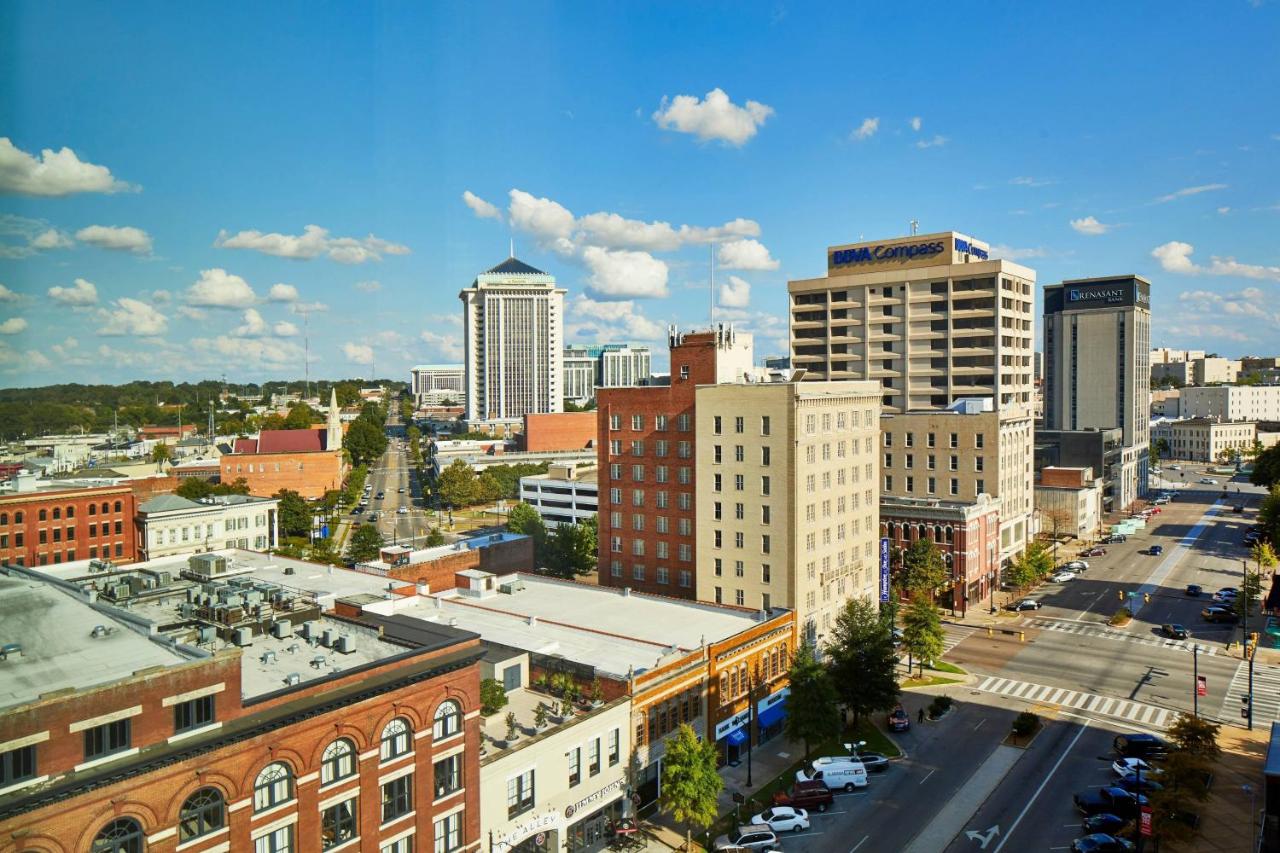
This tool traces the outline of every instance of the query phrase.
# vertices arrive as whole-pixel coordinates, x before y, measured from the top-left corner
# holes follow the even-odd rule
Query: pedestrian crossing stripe
[[[1140,636],[1087,623],[1060,621],[1041,618],[1028,618],[1024,624],[1029,627],[1080,636],[1092,636],[1105,639],[1189,652],[1197,642],[1161,637]],[[1216,656],[1219,647],[1199,643],[1201,655]]]
[[[1058,687],[989,676],[977,685],[978,690],[1017,699],[1071,708],[1081,712],[1121,718],[1151,728],[1164,728],[1177,713],[1167,709],[1132,701],[1112,698]]]
[[[944,656],[975,632],[976,628],[970,627],[947,626],[944,635],[943,654]]]
[[[1253,720],[1256,726],[1280,720],[1280,668],[1254,664]],[[1219,722],[1247,726],[1247,721],[1240,715],[1244,705],[1240,698],[1248,694],[1248,662],[1240,662],[1228,688],[1218,715]]]

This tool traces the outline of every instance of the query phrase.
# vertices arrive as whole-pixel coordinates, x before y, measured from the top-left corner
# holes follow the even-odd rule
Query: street
[[[369,515],[377,514],[376,527],[387,543],[413,544],[422,547],[431,526],[439,526],[434,514],[423,507],[422,486],[409,463],[405,435],[405,426],[401,423],[398,411],[392,405],[387,422],[388,448],[375,465],[370,468],[367,483],[371,485],[366,511],[350,517],[357,523],[369,523]],[[403,507],[408,511],[402,514],[398,511]],[[376,498],[381,492],[383,499]]]

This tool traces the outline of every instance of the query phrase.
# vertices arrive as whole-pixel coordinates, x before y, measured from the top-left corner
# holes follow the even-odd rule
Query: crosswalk
[[[981,691],[1027,701],[1068,707],[1086,713],[1119,718],[1150,728],[1160,729],[1171,723],[1176,713],[1156,706],[1028,682],[989,676],[975,686]]]
[[[1280,720],[1280,667],[1261,665],[1255,661],[1254,672],[1254,690],[1253,697],[1255,726],[1268,726],[1271,722]],[[1242,697],[1249,693],[1248,662],[1241,662],[1235,672],[1223,700],[1217,719],[1223,723],[1245,725],[1245,720],[1241,717]]]
[[[946,625],[944,628],[944,634],[943,657],[958,645],[974,633],[978,628],[964,626]]]
[[[1023,621],[1024,626],[1079,636],[1089,636],[1116,641],[1189,652],[1196,643],[1192,640],[1178,640],[1164,637],[1146,636],[1113,629],[1096,624],[1063,620],[1056,620],[1040,617],[1031,617]],[[1220,651],[1218,647],[1199,643],[1201,655],[1214,656]]]

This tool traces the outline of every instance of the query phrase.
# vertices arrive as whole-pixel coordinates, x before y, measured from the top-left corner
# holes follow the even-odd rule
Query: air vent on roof
[[[97,625],[91,631],[90,636],[95,639],[107,637],[112,633],[114,629],[110,627],[102,625]]]
[[[349,654],[355,651],[355,643],[352,637],[346,635],[342,635],[338,637],[335,647],[338,652],[345,654]]]
[[[299,673],[294,672],[287,675],[285,679],[285,684],[289,686],[299,685],[301,678]]]
[[[281,639],[291,636],[293,632],[292,622],[284,618],[273,623],[271,631],[273,637]]]

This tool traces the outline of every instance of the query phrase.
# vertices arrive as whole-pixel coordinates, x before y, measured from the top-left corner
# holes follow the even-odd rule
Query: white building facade
[[[465,396],[465,367],[461,364],[438,364],[434,365],[419,365],[411,368],[411,391],[416,405],[438,405],[447,400],[453,400],[461,403]]]
[[[597,516],[598,506],[598,491],[597,472],[594,467],[579,469],[573,464],[561,465],[550,465],[547,474],[526,476],[520,479],[519,499],[534,508],[548,525],[570,523],[577,524]]]
[[[161,495],[137,506],[138,561],[231,548],[265,551],[278,545],[278,499],[237,495],[215,496],[198,503],[175,495]]]
[[[1179,414],[1185,418],[1204,418],[1216,421],[1229,422],[1251,421],[1256,422],[1280,421],[1280,386],[1234,386],[1225,385],[1210,387],[1187,387],[1180,390]]]

